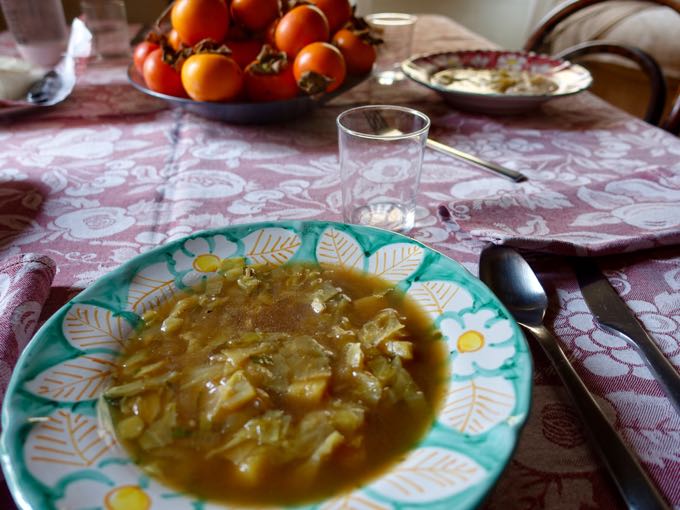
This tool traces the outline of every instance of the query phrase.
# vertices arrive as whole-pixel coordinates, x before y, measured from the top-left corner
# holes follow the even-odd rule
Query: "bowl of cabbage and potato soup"
[[[140,255],[97,281],[66,305],[43,326],[22,355],[7,392],[2,417],[2,466],[16,501],[23,508],[189,509],[246,508],[475,508],[493,485],[512,453],[529,408],[531,365],[525,340],[509,314],[484,285],[454,261],[408,237],[374,228],[328,222],[285,221],[233,226],[195,234]]]

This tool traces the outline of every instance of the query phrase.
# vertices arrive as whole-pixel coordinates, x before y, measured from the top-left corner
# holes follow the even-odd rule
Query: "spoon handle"
[[[438,152],[462,159],[479,166],[495,172],[508,178],[515,182],[523,182],[527,180],[527,177],[523,174],[519,172],[482,159],[432,139],[428,138],[426,142],[427,147]]]
[[[591,439],[591,444],[615,482],[629,509],[637,510],[670,509],[635,457],[613,427],[571,364],[555,337],[543,326],[530,326],[522,324],[538,341],[553,365],[572,398],[584,424],[584,428]]]

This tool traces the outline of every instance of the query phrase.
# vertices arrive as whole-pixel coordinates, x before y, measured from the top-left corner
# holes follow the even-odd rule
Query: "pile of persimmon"
[[[379,43],[363,20],[355,16],[348,0],[307,0],[303,2],[283,0],[176,0],[170,10],[170,30],[165,32],[154,31],[134,49],[134,65],[142,75],[148,88],[156,92],[203,101],[272,101],[289,99],[301,94],[315,94],[334,91],[342,85],[347,75],[362,75],[370,72],[376,57],[375,45]]]

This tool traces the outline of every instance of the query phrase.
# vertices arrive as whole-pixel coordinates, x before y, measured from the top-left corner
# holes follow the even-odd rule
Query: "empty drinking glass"
[[[383,85],[389,85],[405,78],[400,68],[401,62],[410,56],[412,44],[414,27],[417,17],[413,15],[400,13],[377,13],[366,16],[366,20],[384,42],[378,48],[378,53],[373,73],[379,83]]]
[[[125,4],[122,0],[81,0],[80,5],[85,24],[92,34],[93,38],[93,57],[97,60],[130,56],[131,52]]]
[[[342,204],[344,221],[350,223],[365,224],[402,232],[410,230],[414,225],[416,202],[424,151],[430,124],[429,118],[421,112],[405,107],[381,105],[372,105],[354,108],[346,111],[338,116],[340,174],[342,187]]]
[[[0,0],[0,5],[10,31],[17,44],[17,48],[22,57],[32,63],[44,67],[51,67],[57,63],[66,49],[68,34],[63,8],[60,0]]]

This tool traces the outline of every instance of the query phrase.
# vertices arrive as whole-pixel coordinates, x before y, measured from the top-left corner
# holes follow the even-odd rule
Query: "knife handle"
[[[602,410],[572,365],[555,337],[543,326],[530,326],[522,324],[538,341],[553,365],[572,398],[573,402],[583,421],[584,429],[591,440],[591,444],[616,484],[629,509],[636,510],[645,510],[670,509],[636,458],[607,419]]]
[[[676,370],[644,328],[634,318],[636,327],[624,329],[614,324],[601,324],[611,333],[621,337],[634,347],[641,351],[643,359],[668,397],[676,412],[680,417],[680,375]]]
[[[596,263],[591,259],[581,259],[573,258],[572,264],[584,298],[587,305],[595,317],[596,321],[607,331],[623,339],[640,353],[643,359],[665,392],[678,415],[680,416],[680,375],[659,348],[657,344],[601,271]]]

